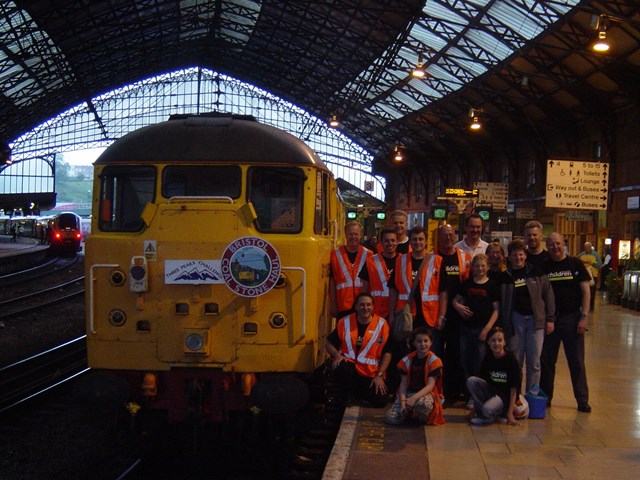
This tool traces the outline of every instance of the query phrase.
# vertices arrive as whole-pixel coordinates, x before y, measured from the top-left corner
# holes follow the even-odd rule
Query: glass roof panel
[[[580,0],[551,0],[543,2],[536,0],[428,0],[423,8],[422,17],[412,28],[403,44],[392,46],[380,56],[379,60],[389,57],[391,51],[397,51],[396,57],[385,66],[385,71],[377,74],[378,84],[366,94],[369,100],[377,99],[377,105],[367,105],[365,112],[381,115],[381,118],[395,119],[402,115],[398,110],[398,102],[415,111],[429,105],[432,101],[460,88],[467,82],[486,72],[489,67],[498,64],[527,42],[533,39],[578,4]],[[405,73],[416,63],[421,52],[430,80],[415,83],[412,79],[409,84],[416,93],[399,93],[407,86]],[[353,91],[353,87],[370,78],[380,64],[374,61],[357,79],[339,92],[340,97]],[[418,102],[412,96],[416,94],[424,96]]]
[[[53,90],[62,87],[71,74],[70,68],[63,55],[46,33],[40,29],[25,10],[19,9],[15,3],[10,1],[0,2],[0,44],[6,50],[0,58],[2,69],[0,80],[4,84],[3,95],[19,106],[35,102]]]
[[[433,88],[428,80],[424,80],[412,79],[409,83],[410,86],[415,89],[421,94],[430,98],[435,99],[441,98],[443,96],[443,92],[440,91]]]

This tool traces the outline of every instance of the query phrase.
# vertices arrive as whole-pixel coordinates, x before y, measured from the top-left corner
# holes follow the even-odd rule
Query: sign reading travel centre
[[[608,201],[608,186],[609,164],[574,160],[547,160],[547,171],[546,206],[555,208],[597,210],[606,210]]]

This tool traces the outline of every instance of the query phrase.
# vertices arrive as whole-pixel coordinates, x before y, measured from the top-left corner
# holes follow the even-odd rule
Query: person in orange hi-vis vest
[[[360,244],[362,235],[362,226],[356,222],[348,222],[345,227],[346,244],[331,252],[330,275],[330,312],[332,316],[339,319],[348,314],[354,312],[354,304],[356,296],[362,291],[362,282],[358,275],[364,266],[367,258],[373,253]]]
[[[393,227],[384,227],[380,233],[380,242],[383,246],[383,251],[367,258],[365,266],[359,275],[363,283],[363,291],[369,292],[372,296],[374,300],[374,313],[381,316],[389,321],[389,294],[388,281],[395,267],[396,259],[397,234]]]
[[[442,425],[446,423],[443,414],[444,398],[442,394],[442,375],[443,365],[441,359],[430,350],[432,343],[432,330],[426,326],[418,328],[411,333],[410,342],[414,350],[402,359],[398,364],[398,368],[401,372],[402,380],[394,404],[387,412],[385,416],[385,422],[394,425],[398,425],[410,418],[429,425]]]
[[[326,349],[330,357],[330,364],[346,396],[348,403],[358,400],[365,400],[375,407],[380,408],[386,406],[389,391],[385,382],[386,372],[392,359],[389,350],[389,326],[385,319],[373,313],[373,299],[369,293],[360,293],[356,298],[356,313],[349,314],[339,320],[334,330],[327,338]]]
[[[434,329],[434,346],[441,346],[441,331],[444,325],[443,321],[445,316],[447,304],[447,282],[446,273],[442,267],[442,258],[435,254],[426,252],[426,229],[422,227],[414,227],[410,232],[411,253],[399,255],[397,259],[393,277],[389,280],[390,296],[390,312],[399,312],[408,301],[411,305],[411,312],[413,316],[413,329],[425,325]],[[427,262],[422,270],[413,298],[409,298],[411,287],[423,262]]]

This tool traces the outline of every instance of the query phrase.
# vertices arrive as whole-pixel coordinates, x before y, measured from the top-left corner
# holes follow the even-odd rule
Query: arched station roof
[[[506,145],[518,136],[533,142],[551,132],[572,131],[595,118],[606,128],[608,114],[637,105],[640,94],[640,2],[633,0],[395,0],[384,1],[352,0],[321,1],[307,0],[49,0],[27,1],[13,0],[0,3],[0,139],[6,143],[60,112],[110,90],[161,73],[194,66],[209,68],[263,88],[319,117],[339,116],[342,131],[381,161],[389,156],[396,145],[405,146],[415,162],[452,160],[462,164],[473,162],[476,147],[466,134],[470,110],[474,108],[487,124],[486,136],[493,145]],[[601,14],[615,53],[605,56],[590,52],[589,46],[597,35],[593,22]],[[410,68],[420,60],[428,73],[423,81],[410,77]]]

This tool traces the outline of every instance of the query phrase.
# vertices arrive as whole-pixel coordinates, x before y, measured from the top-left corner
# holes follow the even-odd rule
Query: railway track
[[[57,274],[81,261],[80,257],[76,255],[72,258],[62,257],[56,257],[48,259],[45,263],[32,268],[9,274],[0,276],[0,286],[4,288],[11,288]]]
[[[14,317],[58,303],[84,294],[84,275],[59,284],[2,301],[0,301],[0,306],[2,309],[0,316],[0,320]]]
[[[55,387],[71,380],[89,370],[87,364],[86,336],[82,336],[46,351],[7,366],[0,369],[0,414]]]

